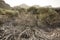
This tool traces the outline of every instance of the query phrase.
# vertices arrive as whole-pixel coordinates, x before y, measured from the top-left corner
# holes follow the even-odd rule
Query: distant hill
[[[4,8],[9,9],[10,8],[10,4],[9,6],[8,4],[3,1],[5,0],[0,0],[0,8]]]
[[[16,8],[23,8],[28,9],[29,7],[29,6],[25,4],[21,4],[21,5],[13,7]]]

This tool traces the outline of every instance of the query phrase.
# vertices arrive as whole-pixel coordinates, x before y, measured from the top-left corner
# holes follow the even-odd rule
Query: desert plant
[[[40,14],[39,17],[40,20],[41,18],[41,24],[44,24],[49,26],[53,25],[53,24],[57,18],[58,17],[58,13],[54,10],[50,8],[42,8],[38,10]]]
[[[5,14],[11,16],[9,17],[18,16],[18,11],[9,10],[5,10]]]
[[[25,12],[27,10],[23,8],[18,8],[20,9],[15,9],[19,11],[19,13]]]
[[[0,9],[0,15],[6,14],[5,13],[1,7]]]
[[[38,9],[35,7],[31,7],[27,9],[27,12],[30,12],[32,14],[38,14],[37,11]]]

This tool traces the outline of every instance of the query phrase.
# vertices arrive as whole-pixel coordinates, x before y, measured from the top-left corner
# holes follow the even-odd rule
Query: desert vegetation
[[[2,8],[5,7],[4,5],[3,7],[0,7],[0,40],[60,40],[60,14],[59,14],[60,13],[59,10],[51,7],[39,7],[38,8],[33,6],[32,7],[28,7],[28,8],[21,8],[21,7],[17,7],[17,6],[16,7],[9,7],[8,9],[7,8]],[[1,1],[0,1],[1,2]],[[3,2],[3,1],[2,1]],[[4,4],[5,5],[5,4]],[[2,5],[1,6],[2,6]],[[7,7],[7,6],[6,6]]]

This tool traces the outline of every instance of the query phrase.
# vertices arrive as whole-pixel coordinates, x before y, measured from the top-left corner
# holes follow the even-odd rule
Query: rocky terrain
[[[29,7],[28,9],[20,8],[15,8],[15,7],[11,9],[6,9],[5,7],[5,9],[0,7],[0,40],[60,40],[60,18],[59,11],[57,11],[57,9],[48,8],[42,7],[37,8],[35,7]],[[1,1],[0,0],[0,2],[1,2]],[[5,4],[4,3],[4,5],[5,5]],[[3,7],[4,7],[4,6],[3,5]]]
[[[0,8],[10,9],[10,5],[8,5],[8,4],[3,1],[5,0],[0,0]]]

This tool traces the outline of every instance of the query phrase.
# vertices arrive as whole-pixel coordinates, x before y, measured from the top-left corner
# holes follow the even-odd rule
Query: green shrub
[[[35,7],[31,7],[27,9],[27,12],[30,12],[32,14],[38,14],[37,10],[39,10]]]
[[[18,16],[18,11],[7,10],[5,11],[6,15],[7,15],[11,16],[9,17]]]
[[[6,13],[3,11],[4,10],[0,8],[0,15],[4,15]]]
[[[22,8],[18,8],[20,9],[15,9],[19,11],[19,13],[26,12],[26,9]]]
[[[58,17],[58,13],[54,10],[50,8],[41,8],[37,11],[40,13],[38,17],[39,17],[39,20],[40,18],[42,23],[43,21],[43,23],[52,25],[57,18]]]

